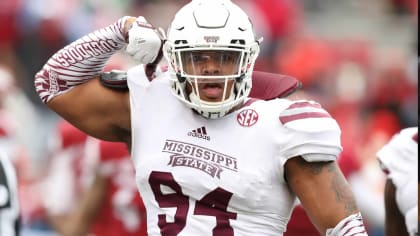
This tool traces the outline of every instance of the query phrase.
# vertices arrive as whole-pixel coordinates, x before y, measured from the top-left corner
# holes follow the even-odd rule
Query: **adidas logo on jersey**
[[[199,128],[196,129],[191,131],[192,132],[188,132],[188,136],[190,136],[204,139],[210,141],[210,136],[207,135],[206,129],[203,125],[203,127]]]

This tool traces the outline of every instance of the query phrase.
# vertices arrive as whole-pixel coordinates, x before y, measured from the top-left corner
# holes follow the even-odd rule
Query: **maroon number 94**
[[[162,236],[174,236],[181,232],[187,222],[187,215],[189,207],[189,197],[183,194],[180,185],[176,182],[171,173],[153,171],[148,179],[156,200],[161,208],[167,208],[172,207],[176,208],[174,219],[174,222],[167,222],[166,215],[162,214],[158,215],[158,223]],[[194,215],[214,216],[216,219],[216,225],[212,231],[214,236],[234,236],[233,229],[230,225],[229,220],[237,218],[237,214],[227,211],[228,204],[233,194],[219,187],[207,194],[195,204]],[[163,194],[160,187],[161,184],[170,188],[176,193]]]

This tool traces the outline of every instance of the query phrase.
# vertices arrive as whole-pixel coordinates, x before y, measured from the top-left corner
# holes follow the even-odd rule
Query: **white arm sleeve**
[[[331,229],[331,228],[326,230],[326,236],[368,236],[368,235],[365,228],[361,214],[360,213],[353,214],[340,221],[335,227]]]

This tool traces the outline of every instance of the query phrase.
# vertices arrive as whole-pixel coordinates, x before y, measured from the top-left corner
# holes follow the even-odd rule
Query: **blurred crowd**
[[[362,212],[365,216],[371,235],[383,235],[384,212],[382,200],[385,178],[375,158],[375,152],[403,127],[418,126],[418,70],[419,56],[417,52],[418,0],[373,0],[368,2],[359,0],[235,0],[250,16],[258,35],[263,37],[262,51],[254,69],[258,70],[290,75],[299,79],[303,86],[298,95],[308,97],[321,103],[339,123],[342,129],[342,143],[344,150],[338,161],[353,188]],[[54,235],[55,230],[48,219],[43,199],[46,194],[45,181],[54,164],[50,161],[54,158],[50,140],[57,131],[59,118],[42,104],[33,87],[33,77],[52,54],[70,42],[95,29],[108,25],[124,15],[143,16],[152,24],[165,29],[175,13],[187,0],[67,0],[63,1],[49,0],[1,0],[0,5],[0,148],[4,148],[16,166],[19,182],[22,211],[23,235]],[[126,69],[134,64],[123,52],[112,57],[107,69]]]

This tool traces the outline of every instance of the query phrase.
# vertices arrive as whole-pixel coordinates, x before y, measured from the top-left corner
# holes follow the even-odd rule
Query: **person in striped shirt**
[[[6,235],[15,236],[19,235],[21,226],[20,223],[20,209],[18,189],[18,183],[15,168],[9,158],[4,151],[0,150],[0,235]]]

